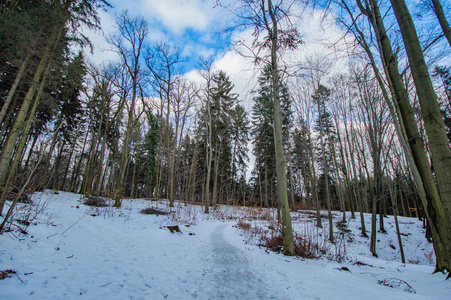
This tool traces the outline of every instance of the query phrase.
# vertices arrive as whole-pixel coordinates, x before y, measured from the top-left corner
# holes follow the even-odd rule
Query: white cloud
[[[141,0],[140,3],[141,13],[147,17],[153,18],[157,20],[172,31],[178,34],[182,33],[189,28],[196,30],[204,31],[207,30],[215,16],[212,3],[207,0]]]
[[[96,31],[86,28],[81,31],[88,37],[91,42],[93,46],[93,53],[90,53],[90,49],[88,47],[84,49],[85,57],[91,62],[95,63],[99,63],[111,61],[118,59],[118,54],[111,50],[111,46],[106,42],[105,37],[113,33],[116,29],[116,22],[113,15],[101,10],[99,11],[99,15],[101,22],[101,30]]]
[[[252,61],[246,58],[234,51],[228,51],[226,54],[216,60],[214,64],[215,69],[224,71],[230,78],[234,85],[234,92],[239,94],[242,101],[243,99],[243,104],[249,112],[252,107],[251,91],[255,89],[257,85],[257,79],[259,75],[259,67],[254,65]]]
[[[303,39],[303,44],[297,49],[293,51],[286,51],[280,64],[286,63],[291,66],[297,66],[292,69],[303,68],[308,61],[324,59],[331,62],[331,69],[326,71],[333,73],[339,73],[345,70],[348,59],[345,53],[341,52],[346,47],[345,40],[341,39],[345,33],[336,25],[334,19],[330,16],[324,17],[324,12],[316,10],[308,12],[304,11],[302,18],[293,18],[292,21],[298,29]],[[251,92],[257,89],[257,81],[262,66],[254,65],[252,54],[246,47],[240,47],[236,49],[244,55],[239,54],[236,50],[229,50],[222,55],[217,57],[213,65],[214,69],[218,70],[222,70],[229,76],[235,87],[233,91],[239,94],[247,111],[251,110],[253,103],[252,99],[254,95]],[[239,40],[250,48],[254,37],[251,29],[245,31],[237,33],[231,38],[235,41]],[[196,70],[189,73],[188,77],[195,78]],[[196,47],[189,49],[192,50],[196,49]]]

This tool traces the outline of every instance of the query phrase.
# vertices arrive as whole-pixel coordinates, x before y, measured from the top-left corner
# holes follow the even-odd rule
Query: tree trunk
[[[429,147],[442,206],[438,205],[434,207],[443,244],[443,253],[438,253],[443,259],[442,265],[437,265],[436,271],[447,272],[451,272],[451,252],[444,249],[451,249],[451,151],[446,133],[444,124],[435,92],[429,74],[425,60],[411,16],[404,1],[400,0],[395,1],[391,0],[392,7],[399,25],[403,39],[418,97],[424,122],[424,126],[428,137]]]
[[[451,48],[451,31],[450,26],[447,20],[442,7],[439,1],[440,0],[431,0],[432,4],[433,4],[434,12],[439,22],[441,28]]]
[[[40,98],[42,94],[44,87],[45,80],[49,69],[48,66],[44,72],[42,80],[32,108],[31,110],[21,138],[12,164],[8,171],[8,175],[7,179],[4,184],[2,193],[0,197],[0,216],[3,210],[6,197],[11,187],[22,156],[32,123],[36,111],[39,103]],[[4,219],[7,220],[8,216]],[[7,214],[10,214],[9,210]],[[59,128],[58,126],[56,133]]]
[[[350,149],[351,162],[352,170],[354,175],[354,179],[355,183],[352,184],[355,197],[357,200],[359,207],[361,226],[361,230],[362,236],[367,237],[365,222],[363,213],[364,211],[363,201],[362,197],[366,199],[366,195],[362,194],[364,189],[360,188],[357,188],[356,185],[358,183],[358,179],[360,176],[360,181],[362,181],[361,170],[358,174],[354,157],[354,146],[351,142],[349,138],[349,135],[346,122],[345,121],[345,126],[347,142]],[[352,139],[354,142],[354,137]]]
[[[338,130],[339,126],[339,124],[336,115],[334,118],[335,124],[336,129],[337,127],[337,136],[339,145],[340,153],[341,160],[344,166],[343,171],[346,183],[346,191],[347,197],[346,197],[348,206],[351,211],[351,218],[355,220],[355,210],[353,198],[354,199],[356,198],[351,195],[355,194],[355,190],[353,187],[353,183],[351,187],[349,172],[348,170],[349,166],[348,158],[348,154],[346,152],[346,160],[344,151],[345,152],[343,144],[341,137],[340,130]],[[347,122],[345,122],[345,127],[347,127]],[[347,134],[347,128],[345,128],[346,132]],[[336,167],[338,171],[338,164]]]
[[[389,186],[391,202],[393,207],[393,212],[395,223],[396,231],[398,240],[398,244],[400,249],[400,252],[402,263],[406,264],[405,257],[403,247],[399,225],[398,218],[397,196],[397,183],[395,182],[394,184]]]
[[[433,178],[430,165],[424,151],[423,142],[419,134],[418,129],[409,100],[409,98],[398,70],[398,65],[396,57],[393,53],[379,10],[378,6],[375,0],[370,0],[371,8],[364,8],[359,0],[357,2],[362,13],[366,15],[370,21],[375,31],[386,75],[397,111],[399,121],[402,125],[408,141],[416,169],[411,165],[412,174],[416,175],[415,171],[418,170],[418,176],[414,176],[419,191],[423,202],[431,229],[437,260],[436,271],[450,270],[450,253],[446,250],[451,248],[446,227],[441,219],[443,209],[439,194]],[[410,157],[407,151],[405,156]]]
[[[18,194],[9,208],[7,213],[3,221],[0,225],[0,234],[2,234],[5,226],[11,216],[14,209],[18,201],[22,196],[25,192],[41,162],[42,159],[44,155],[41,155],[40,159],[37,161],[36,165],[31,172],[28,177],[26,181],[21,188]],[[37,106],[37,100],[34,105]],[[57,133],[58,129],[55,131],[55,135]],[[30,120],[32,117],[34,116],[30,116]],[[31,125],[31,122],[27,122],[30,123]]]
[[[376,249],[376,245],[377,241],[376,239],[377,229],[377,200],[377,196],[375,191],[375,187],[373,185],[370,180],[370,178],[368,178],[369,182],[369,186],[372,205],[372,211],[371,209],[372,216],[371,221],[371,231],[370,246],[370,250],[373,256],[378,257]]]
[[[71,163],[73,154],[75,150],[75,142],[73,146],[71,147],[69,156],[67,162],[64,174],[63,179],[60,186],[61,190],[66,191],[66,183],[69,171],[69,170]]]
[[[23,61],[17,73],[14,81],[10,89],[2,107],[2,109],[0,112],[0,124],[2,124],[7,111],[13,99],[13,97],[20,82],[20,81],[25,73],[26,67],[30,58],[31,54],[27,54],[27,55]]]
[[[210,70],[208,70],[209,74],[207,80],[207,112],[208,116],[207,125],[207,142],[208,144],[206,148],[207,168],[207,174],[205,184],[205,202],[204,213],[209,214],[210,190],[210,184],[211,172],[213,156],[212,133],[212,124],[210,91]]]
[[[53,53],[52,49],[57,42],[59,35],[55,27],[50,37],[44,50],[43,55],[35,72],[32,83],[26,94],[21,107],[15,119],[13,126],[3,147],[0,162],[0,186],[4,185],[9,169],[10,164],[13,159],[13,153],[18,139],[23,130],[25,120],[38,88],[37,84],[45,81],[45,75],[43,78],[43,74],[48,65],[51,60]]]
[[[279,200],[281,205],[282,215],[282,227],[283,253],[286,255],[294,255],[294,248],[291,218],[288,205],[287,186],[286,171],[284,154],[282,128],[281,111],[279,93],[279,77],[277,61],[278,35],[278,28],[276,16],[274,14],[274,8],[271,0],[268,0],[268,10],[272,23],[271,27],[267,26],[267,28],[271,28],[269,33],[272,44],[271,47],[272,83],[273,94],[274,98],[274,136],[276,159],[277,181]]]
[[[216,206],[217,202],[218,186],[219,172],[219,166],[220,154],[222,146],[222,141],[219,142],[219,147],[217,144],[216,150],[214,162],[214,177],[213,182],[212,201],[212,205],[215,206]]]
[[[339,167],[336,156],[335,147],[331,139],[330,135],[329,124],[327,124],[327,118],[326,121],[326,131],[328,136],[328,140],[332,154],[333,162],[335,169],[335,175],[337,179],[338,187],[338,194],[340,205],[340,206],[342,213],[342,222],[346,222],[346,208],[344,196],[343,192],[344,192],[343,182],[340,176],[339,171]],[[337,130],[338,132],[338,128],[337,126]]]
[[[294,187],[294,182],[292,166],[291,161],[288,166],[290,173],[290,193],[292,205],[292,209],[294,212],[296,208],[295,204]]]
[[[322,120],[321,114],[322,115],[320,103],[320,99],[318,99],[317,106],[318,110],[320,134],[320,139],[322,155],[323,166],[324,170],[325,184],[326,199],[328,212],[329,228],[329,239],[331,243],[334,243],[333,224],[333,220],[331,210],[331,199],[329,183],[329,176],[328,165],[326,161],[325,146],[324,139],[323,134],[324,136]]]
[[[195,141],[195,146],[190,169],[190,173],[188,182],[187,197],[186,197],[190,203],[194,203],[195,201],[195,177],[196,165],[198,153],[198,143],[199,142]]]
[[[110,97],[106,96],[107,102],[102,101],[102,120],[106,109],[105,124],[105,128],[102,135],[101,142],[100,157],[99,157],[97,170],[95,173],[95,177],[93,186],[92,190],[94,195],[100,195],[100,185],[103,173],[106,171],[106,167],[104,172],[103,172],[104,168],[104,164],[106,148],[107,144],[108,133],[110,129],[113,122],[110,122]]]
[[[53,191],[54,190],[58,190],[60,187],[61,179],[58,175],[58,170],[60,166],[61,160],[63,154],[64,148],[66,144],[66,140],[64,139],[62,142],[61,146],[58,151],[58,155],[55,162],[54,171],[57,173],[53,175],[51,179],[52,179],[50,186],[52,186]]]
[[[318,186],[316,178],[316,172],[312,145],[310,143],[309,148],[310,159],[308,161],[310,168],[309,167],[310,171],[309,174],[310,174],[313,193],[316,209],[316,213],[317,227],[322,228],[321,209],[321,205],[318,193]],[[311,140],[311,132],[309,129],[308,134],[308,138],[310,142]]]
[[[45,155],[43,159],[44,159],[44,166],[42,175],[40,181],[40,185],[43,189],[47,189],[47,185],[50,181],[49,177],[47,179],[47,174],[50,168],[50,161],[52,157],[52,153],[53,153],[57,143],[57,137],[55,134],[52,139],[51,146],[50,144],[49,150]],[[63,121],[63,120],[60,119],[57,123],[58,123],[58,127],[60,127]]]
[[[33,143],[32,141],[31,146],[29,152],[27,156],[27,159],[25,163],[24,168],[27,169],[29,165],[30,160],[33,154],[33,150],[35,146],[39,136],[37,135],[35,135],[33,139]]]
[[[83,144],[82,150],[80,153],[80,158],[78,161],[77,166],[75,169],[75,170],[72,175],[71,182],[71,186],[70,190],[71,192],[75,192],[77,190],[78,178],[78,177],[80,173],[83,156],[86,146],[89,134],[89,132],[87,132]]]

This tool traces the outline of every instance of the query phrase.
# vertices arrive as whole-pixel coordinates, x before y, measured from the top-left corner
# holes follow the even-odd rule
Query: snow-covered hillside
[[[432,274],[434,267],[432,245],[425,240],[421,222],[415,219],[399,218],[408,265],[401,263],[392,217],[385,219],[387,234],[378,233],[378,258],[373,258],[369,251],[368,239],[360,236],[360,219],[349,219],[342,230],[336,229],[337,242],[334,246],[327,242],[327,224],[324,218],[324,229],[318,229],[309,213],[293,213],[293,222],[297,235],[314,240],[322,257],[318,259],[287,257],[258,246],[262,242],[261,234],[271,234],[271,212],[267,210],[222,206],[205,216],[200,206],[177,204],[170,215],[147,215],[140,212],[142,208],[154,207],[168,212],[165,201],[158,203],[141,199],[125,200],[121,209],[108,207],[96,208],[83,205],[80,195],[62,192],[45,191],[33,195],[34,206],[21,205],[15,216],[17,220],[30,213],[37,216],[23,234],[17,226],[0,236],[0,271],[11,270],[10,277],[0,281],[0,299],[223,299],[451,299],[451,280],[446,281],[443,274]],[[171,233],[166,226],[178,225],[182,233]],[[381,282],[401,285],[393,287],[383,286]],[[404,291],[409,285],[415,293]],[[370,218],[366,215],[368,230]],[[261,219],[257,214],[268,215]],[[342,217],[337,213],[337,221]]]

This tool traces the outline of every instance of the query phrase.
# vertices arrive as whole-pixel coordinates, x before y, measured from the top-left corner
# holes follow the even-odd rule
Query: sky
[[[230,40],[230,34],[221,30],[226,22],[222,8],[214,8],[215,0],[172,0],[168,1],[154,0],[131,0],[127,1],[109,0],[113,7],[100,12],[102,32],[87,32],[94,45],[94,54],[88,54],[88,58],[97,63],[115,59],[116,55],[105,41],[105,37],[115,32],[116,26],[116,16],[126,10],[132,16],[143,17],[149,24],[149,31],[148,40],[152,43],[165,42],[180,50],[183,56],[189,57],[189,61],[183,65],[184,73],[197,68],[201,58],[208,58],[221,56],[227,51]]]
[[[251,28],[245,28],[241,27],[233,31],[226,31],[225,28],[230,28],[235,20],[224,7],[215,6],[217,0],[132,0],[126,1],[110,0],[113,8],[100,12],[102,32],[87,32],[94,45],[94,53],[86,55],[89,60],[97,64],[107,62],[118,58],[104,38],[116,31],[116,16],[125,10],[132,16],[141,16],[148,22],[150,31],[148,36],[149,42],[154,43],[164,41],[179,49],[189,60],[183,67],[183,72],[187,78],[199,83],[204,83],[199,74],[199,64],[203,57],[213,60],[213,69],[225,71],[234,85],[234,93],[238,94],[241,103],[250,114],[253,104],[253,91],[257,89],[257,80],[262,65],[255,65],[252,60],[243,56],[251,56],[244,48],[238,49],[230,44],[239,40],[250,47],[253,39]],[[305,10],[301,18],[290,19],[299,29],[303,42],[296,51],[285,53],[285,62],[299,67],[307,60],[316,60],[319,56],[326,57],[331,61],[336,61],[335,66],[331,64],[330,69],[341,71],[345,62],[338,60],[336,49],[342,47],[345,40],[339,40],[344,35],[330,16],[325,18],[323,10]],[[246,171],[249,178],[254,164],[254,157],[250,155],[250,166]],[[330,47],[330,43],[335,43],[335,47]],[[253,145],[249,144],[250,150]]]
[[[231,46],[231,42],[241,39],[249,46],[252,39],[251,29],[246,30],[242,26],[237,30],[224,30],[233,26],[236,20],[235,16],[217,2],[225,3],[230,0],[130,0],[126,1],[116,0],[109,0],[113,7],[100,12],[102,31],[96,33],[87,31],[88,36],[94,44],[94,53],[86,55],[88,59],[96,63],[100,63],[115,59],[116,55],[105,41],[105,37],[115,32],[116,28],[116,16],[126,10],[132,16],[143,17],[149,24],[150,31],[148,37],[150,43],[166,42],[174,47],[179,48],[183,56],[190,59],[183,66],[181,71],[192,79],[196,80],[196,72],[203,57],[214,61],[214,68],[224,70],[236,86],[236,92],[245,97],[255,88],[259,67],[252,64],[251,60],[245,59]],[[318,6],[316,10],[294,7],[298,10],[295,15],[303,17],[294,17],[290,19],[300,32],[303,42],[291,55],[286,56],[291,65],[301,66],[306,61],[318,60],[321,58],[336,61],[330,68],[338,73],[344,71],[348,62],[346,46],[351,42],[352,38],[342,39],[345,33],[337,24],[331,15],[325,16],[323,12]],[[250,109],[251,104],[245,106]]]
[[[240,27],[237,31],[224,30],[231,27],[236,20],[225,8],[216,5],[216,0],[131,0],[127,1],[109,0],[114,7],[100,12],[102,32],[87,32],[94,45],[94,53],[87,55],[89,60],[97,63],[115,59],[116,55],[105,41],[105,37],[115,32],[116,28],[115,22],[116,16],[125,10],[132,16],[142,16],[149,24],[150,31],[148,37],[150,43],[166,42],[180,49],[182,54],[190,60],[183,65],[183,73],[195,80],[200,61],[205,58],[214,60],[214,68],[224,70],[234,83],[236,88],[236,92],[245,97],[255,86],[260,66],[255,66],[250,59],[245,59],[231,46],[231,42],[241,39],[249,46],[252,39],[252,29]],[[322,53],[321,55],[334,55],[335,49],[330,48],[326,43],[337,40],[344,34],[331,19],[324,20],[323,12],[319,10],[305,12],[302,18],[295,18],[291,20],[299,26],[304,42],[290,59],[298,62]]]
[[[258,89],[257,80],[262,66],[253,64],[253,60],[243,57],[251,54],[244,48],[233,47],[232,43],[239,40],[250,48],[253,40],[252,29],[241,27],[232,31],[224,29],[233,27],[236,17],[223,7],[217,5],[217,0],[108,0],[114,7],[100,12],[102,30],[98,32],[86,32],[94,45],[94,54],[87,54],[87,59],[97,64],[104,63],[118,58],[104,38],[116,31],[116,16],[127,10],[130,16],[143,17],[149,24],[149,32],[148,39],[151,44],[162,42],[168,43],[173,47],[179,48],[183,56],[189,59],[183,65],[180,71],[188,78],[200,84],[205,83],[199,74],[200,61],[204,58],[213,60],[213,69],[225,71],[234,85],[234,93],[238,94],[240,102],[250,115],[253,104],[254,91]],[[297,6],[293,6],[290,11],[292,14],[291,21],[299,31],[302,42],[295,51],[284,53],[283,60],[287,65],[294,66],[290,80],[295,86],[306,85],[304,81],[299,81],[300,77],[307,78],[313,74],[310,63],[321,69],[322,73],[321,83],[327,86],[331,85],[328,81],[333,75],[346,73],[350,62],[349,54],[355,44],[351,35],[346,35],[342,28],[338,27],[337,22],[332,14],[327,15],[318,7],[314,9]],[[254,163],[254,158],[250,151],[250,161],[247,175],[249,179]],[[298,119],[294,115],[295,127]],[[252,150],[252,143],[247,146]],[[220,0],[224,2],[230,0]],[[302,1],[293,1],[297,3]]]

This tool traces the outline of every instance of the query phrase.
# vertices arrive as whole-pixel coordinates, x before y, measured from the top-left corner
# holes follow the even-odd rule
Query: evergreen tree
[[[211,157],[212,157],[210,185],[212,187],[212,203],[215,204],[217,199],[220,201],[233,198],[240,197],[241,189],[241,177],[245,177],[246,161],[248,160],[247,153],[247,147],[249,136],[249,128],[247,116],[244,108],[237,102],[238,95],[232,92],[233,86],[229,78],[222,70],[212,76],[209,92],[210,98],[210,104],[203,107],[200,112],[199,122],[195,132],[196,138],[192,141],[196,160],[196,170],[197,178],[203,178],[206,182],[208,175],[208,164],[207,155],[210,155],[210,146],[212,147]],[[211,146],[209,140],[210,125],[211,127]]]
[[[324,173],[324,165],[322,157],[325,156],[328,167],[329,176],[334,173],[334,166],[332,156],[333,145],[337,140],[336,134],[336,130],[334,124],[332,120],[332,116],[328,110],[327,105],[329,102],[332,91],[326,87],[320,84],[318,88],[312,97],[315,102],[317,106],[317,114],[315,122],[315,126],[313,128],[318,134],[322,133],[325,138],[324,149],[324,154],[321,145],[317,145],[318,163],[321,169]]]
[[[155,187],[156,178],[157,174],[157,158],[159,145],[160,135],[159,137],[160,130],[159,117],[149,113],[148,116],[148,121],[149,129],[147,133],[145,138],[147,154],[147,159],[146,164],[147,168],[146,173],[146,181],[148,186],[149,194],[153,196],[153,191]]]
[[[212,125],[213,138],[212,141],[215,151],[213,155],[214,164],[219,164],[217,170],[222,182],[226,182],[230,180],[231,164],[231,138],[232,110],[237,98],[236,94],[232,93],[233,86],[228,76],[222,71],[221,71],[212,77],[213,83],[210,93],[212,97],[211,111],[213,124]]]
[[[300,128],[296,128],[293,133],[293,147],[292,154],[294,162],[293,172],[299,172],[301,177],[303,181],[303,185],[305,190],[305,196],[308,198],[313,198],[313,193],[312,188],[313,184],[311,178],[310,179],[312,173],[311,166],[311,159],[310,155],[312,144],[309,133],[310,129],[305,121],[300,120]]]
[[[231,174],[233,182],[232,183],[232,192],[235,192],[234,198],[240,198],[240,194],[237,191],[236,186],[240,192],[243,187],[243,181],[246,177],[246,173],[247,163],[249,159],[247,153],[248,149],[249,135],[250,127],[247,114],[243,106],[237,103],[231,112],[231,129],[230,136],[232,144],[232,155],[231,159],[232,169]]]
[[[328,207],[329,231],[329,239],[332,243],[334,242],[333,223],[331,211],[332,209],[332,188],[333,186],[331,178],[333,163],[331,157],[333,150],[332,142],[333,144],[330,116],[327,111],[326,104],[331,94],[331,91],[323,85],[319,84],[312,98],[317,103],[317,124],[316,129],[318,130],[320,138],[319,140],[320,144],[320,159],[319,161],[322,166],[323,172],[320,176],[318,182],[318,192],[320,200],[326,198],[327,209]]]
[[[276,174],[275,157],[274,134],[273,126],[274,120],[274,104],[272,84],[272,75],[271,66],[267,65],[264,69],[261,75],[258,79],[259,88],[256,97],[254,97],[254,104],[252,110],[252,127],[251,132],[253,139],[253,154],[256,156],[255,165],[256,174],[260,188],[260,201],[267,206],[270,204],[268,199],[275,199],[276,189]],[[289,95],[287,86],[281,83],[279,86],[282,111],[282,130],[285,149],[289,140],[289,130],[291,123],[291,100]]]

